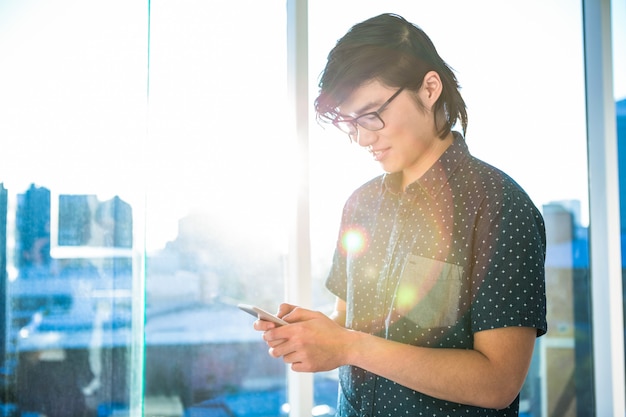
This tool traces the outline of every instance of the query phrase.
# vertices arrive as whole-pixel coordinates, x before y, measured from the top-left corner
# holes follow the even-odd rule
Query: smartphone
[[[245,304],[238,304],[238,307],[242,310],[262,320],[270,321],[278,325],[287,325],[287,322],[268,312],[256,306]]]

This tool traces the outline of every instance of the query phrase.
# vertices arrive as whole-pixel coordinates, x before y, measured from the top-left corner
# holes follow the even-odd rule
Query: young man
[[[544,280],[545,234],[542,216],[525,192],[508,175],[470,155],[463,136],[451,128],[459,120],[464,134],[468,119],[456,77],[437,52],[425,32],[397,15],[383,14],[356,25],[333,47],[321,78],[316,110],[320,120],[332,122],[360,146],[367,148],[386,173],[359,187],[345,204],[337,247],[326,287],[338,297],[332,317],[288,304],[281,304],[278,315],[291,324],[280,327],[264,320],[255,322],[274,357],[281,357],[294,371],[313,372],[340,368],[339,416],[518,416],[520,390],[527,374],[536,338],[547,332]],[[356,238],[361,245],[343,245]]]

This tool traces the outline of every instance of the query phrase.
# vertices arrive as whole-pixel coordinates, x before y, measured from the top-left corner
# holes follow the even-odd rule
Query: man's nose
[[[359,126],[357,128],[357,144],[363,147],[367,147],[371,145],[376,142],[377,138],[377,132],[368,130]]]

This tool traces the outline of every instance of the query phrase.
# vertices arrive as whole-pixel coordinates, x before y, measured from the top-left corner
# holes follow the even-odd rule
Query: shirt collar
[[[454,141],[434,164],[425,172],[423,176],[408,186],[406,192],[412,194],[416,193],[420,189],[432,196],[435,197],[448,182],[456,169],[466,157],[470,155],[467,145],[464,138],[459,132],[453,131]],[[401,194],[402,172],[385,174],[383,177],[381,192],[387,191],[395,195]]]

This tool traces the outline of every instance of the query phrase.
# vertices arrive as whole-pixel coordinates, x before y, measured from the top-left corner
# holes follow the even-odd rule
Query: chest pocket
[[[393,306],[395,314],[410,320],[422,328],[445,327],[455,324],[459,315],[459,306],[461,287],[462,270],[460,266],[414,255],[410,255],[405,264],[394,295]]]

